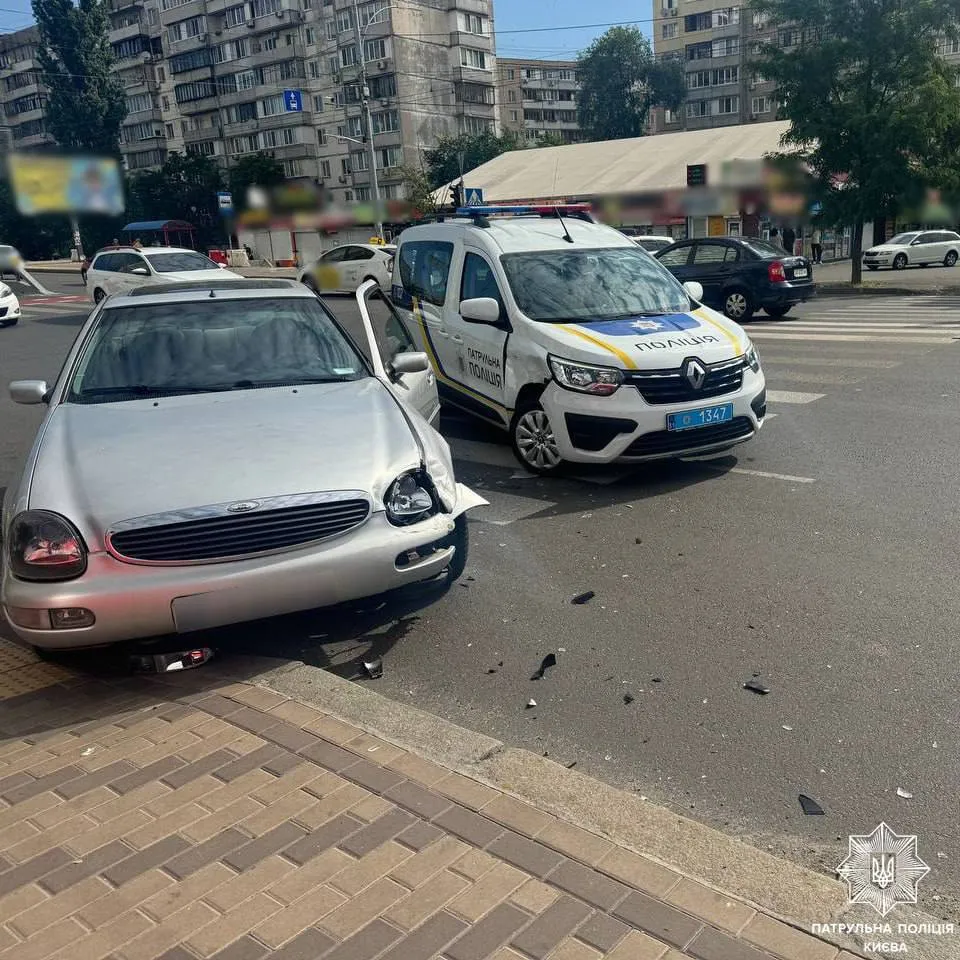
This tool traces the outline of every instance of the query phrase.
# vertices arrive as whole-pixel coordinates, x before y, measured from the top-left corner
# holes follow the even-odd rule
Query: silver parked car
[[[56,383],[20,381],[10,385],[14,401],[49,406],[21,475],[7,491],[2,513],[3,569],[0,595],[5,616],[20,639],[39,648],[71,648],[189,632],[376,595],[411,582],[459,577],[467,559],[466,510],[486,502],[455,481],[449,446],[427,421],[437,409],[436,385],[425,355],[413,351],[410,340],[373,330],[367,297],[381,297],[381,318],[390,326],[393,308],[373,283],[357,293],[369,360],[317,297],[294,280],[236,280],[149,287],[106,299],[95,309],[77,337]]]

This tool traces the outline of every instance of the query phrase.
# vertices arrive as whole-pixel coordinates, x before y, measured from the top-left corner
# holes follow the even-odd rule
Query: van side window
[[[491,298],[497,301],[503,316],[504,310],[504,305],[493,269],[486,260],[476,254],[467,252],[465,259],[462,277],[460,299]]]
[[[452,243],[436,241],[418,241],[400,245],[400,275],[404,291],[408,296],[420,298],[427,302],[440,306],[445,302],[448,281],[454,248]]]

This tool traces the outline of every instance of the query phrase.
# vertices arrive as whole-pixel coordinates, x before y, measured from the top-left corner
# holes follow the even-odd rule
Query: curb
[[[960,295],[960,286],[919,288],[896,287],[881,285],[866,285],[854,286],[848,282],[828,282],[817,284],[817,297],[859,297],[910,296],[929,296]]]

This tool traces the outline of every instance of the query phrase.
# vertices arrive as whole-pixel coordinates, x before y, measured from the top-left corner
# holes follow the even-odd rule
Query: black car
[[[681,282],[698,281],[704,289],[703,303],[720,310],[733,321],[742,322],[749,320],[756,310],[762,309],[770,316],[778,319],[786,315],[792,306],[815,297],[815,287],[811,262],[804,257],[791,255],[781,248],[762,240],[745,237],[714,237],[679,241],[653,255]]]

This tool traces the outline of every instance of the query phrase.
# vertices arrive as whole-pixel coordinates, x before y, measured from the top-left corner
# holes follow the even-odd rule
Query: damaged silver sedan
[[[14,401],[49,407],[19,479],[7,490],[0,529],[3,542],[2,609],[20,639],[39,648],[77,648],[200,630],[377,595],[413,582],[457,579],[465,567],[468,544],[466,510],[486,502],[455,480],[449,447],[432,425],[440,408],[429,363],[397,329],[375,331],[366,306],[375,285],[366,284],[357,295],[369,360],[315,295],[292,280],[251,280],[146,288],[103,300],[77,337],[56,383],[17,381],[10,388]],[[392,306],[383,298],[391,327]]]

